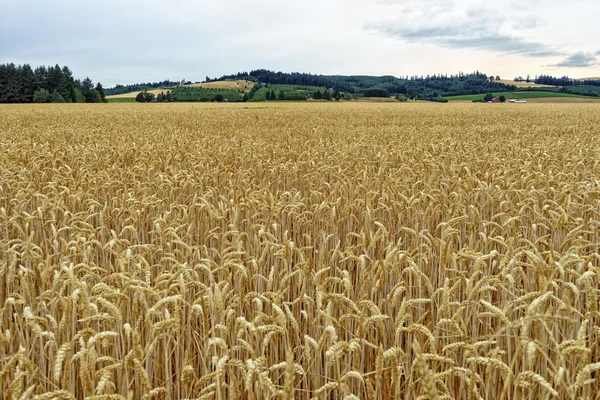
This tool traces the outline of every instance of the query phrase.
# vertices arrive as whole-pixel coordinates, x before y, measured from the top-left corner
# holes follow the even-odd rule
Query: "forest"
[[[86,78],[82,81],[74,78],[71,69],[67,66],[39,66],[34,69],[28,64],[20,65],[10,64],[0,64],[0,103],[97,103],[106,102],[105,90],[100,83],[94,84],[90,78]]]

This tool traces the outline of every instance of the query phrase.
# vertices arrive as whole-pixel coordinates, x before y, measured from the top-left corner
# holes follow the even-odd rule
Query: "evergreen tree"
[[[20,89],[18,80],[18,69],[14,63],[11,63],[6,66],[5,74],[7,82],[4,88],[4,93],[2,97],[1,95],[2,102],[11,103],[18,103],[20,98]]]
[[[98,82],[96,85],[95,90],[99,93],[101,101],[106,103],[107,102],[105,92],[103,86]]]
[[[172,100],[171,92],[169,91],[167,91],[166,96],[166,100],[167,102],[171,102]]]
[[[81,92],[85,99],[86,104],[87,103],[91,103],[95,102],[95,95],[91,92],[95,89],[94,88],[92,80],[88,77],[81,82],[80,88]]]
[[[72,72],[70,68],[65,65],[62,69],[62,73],[64,80],[64,84],[61,90],[61,95],[63,96],[67,103],[76,102],[76,94],[75,90],[77,87],[75,80],[73,77]]]
[[[274,90],[271,90],[270,94],[270,98],[273,100],[277,99],[276,98],[276,96]]]
[[[34,73],[31,67],[27,63],[20,68],[20,97],[19,102],[24,103],[31,103],[36,89],[36,85]]]
[[[144,92],[139,92],[141,93],[138,93],[135,99],[136,102],[146,102]]]
[[[265,95],[266,102],[267,101],[269,101],[271,97],[271,95],[269,91],[267,91]]]
[[[285,94],[283,90],[280,90],[278,97],[279,100],[285,100]]]
[[[244,93],[243,99],[242,100],[243,102],[247,102],[249,99],[248,93]]]
[[[41,67],[37,67],[34,71],[34,76],[36,87],[40,88],[44,88],[47,89],[46,82],[47,84],[47,70],[45,66],[39,66]]]

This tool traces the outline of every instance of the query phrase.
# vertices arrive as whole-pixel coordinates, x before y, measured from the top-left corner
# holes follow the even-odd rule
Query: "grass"
[[[135,102],[135,97],[119,97],[107,96],[106,98],[109,103],[130,103]]]
[[[585,96],[556,92],[544,92],[529,91],[525,92],[497,92],[492,94],[496,97],[503,95],[508,99],[520,99],[543,98],[554,98],[558,97],[579,98],[594,98],[589,96]],[[452,96],[444,97],[450,101],[465,100],[474,100],[481,99],[486,95],[482,94],[478,94],[474,95],[470,95]]]
[[[319,91],[324,92],[325,88],[323,87],[296,85],[283,85],[271,84],[260,88],[254,95],[252,101],[266,101],[266,92],[275,92],[277,99],[282,89],[286,100],[291,100],[302,101],[313,95],[314,92]]]
[[[185,101],[205,101],[203,102],[213,101],[217,95],[221,95],[225,99],[231,102],[242,101],[244,91],[240,89],[233,89],[197,87],[187,86],[180,86],[174,88],[171,94],[178,102]]]
[[[119,104],[109,107],[91,104],[0,105],[0,305],[0,397],[8,399],[340,399],[592,399],[600,392],[600,313],[600,182],[598,104],[487,108],[472,104],[413,104],[280,102],[233,104],[172,104],[168,107]]]

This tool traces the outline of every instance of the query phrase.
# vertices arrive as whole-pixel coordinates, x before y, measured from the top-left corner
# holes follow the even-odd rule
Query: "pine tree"
[[[61,94],[68,103],[72,102],[76,102],[76,94],[75,90],[77,87],[71,71],[69,67],[65,66],[62,69],[62,73],[64,80],[64,85],[62,91],[61,89]]]
[[[20,75],[19,79],[20,93],[20,98],[19,102],[26,103],[31,103],[33,100],[33,96],[36,90],[35,79],[34,73],[31,67],[27,63],[19,69]]]
[[[279,100],[285,100],[285,94],[283,90],[280,90],[278,97]]]
[[[92,92],[94,89],[93,83],[89,77],[86,77],[81,83],[80,89],[83,96],[84,96],[86,104],[87,103],[91,103],[95,102],[95,97],[93,93]]]
[[[107,102],[105,92],[102,85],[98,82],[95,88],[95,90],[99,93],[101,101],[102,102]]]

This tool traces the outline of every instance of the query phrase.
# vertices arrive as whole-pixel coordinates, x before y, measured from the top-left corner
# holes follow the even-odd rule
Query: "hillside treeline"
[[[580,80],[576,80],[567,76],[559,77],[555,77],[547,75],[540,75],[535,79],[535,83],[540,84],[558,86],[600,86],[600,80],[594,80],[588,79]]]
[[[391,94],[399,94],[414,98],[418,96],[428,98],[442,96],[448,96],[464,94],[476,94],[497,91],[507,91],[516,90],[516,86],[490,81],[487,75],[478,71],[467,74],[460,73],[456,75],[437,75],[415,76],[399,78],[392,76],[367,76],[317,75],[294,72],[290,73],[278,72],[261,69],[248,72],[242,72],[213,79],[207,77],[208,81],[234,80],[243,79],[270,84],[300,85],[325,87],[337,91],[347,93],[362,93],[367,89],[379,89],[386,90]]]
[[[66,66],[41,66],[34,69],[28,64],[20,65],[10,64],[0,64],[0,103],[46,103],[50,102],[59,103],[97,103],[106,101],[104,89],[100,83],[94,84],[90,78],[86,78],[82,81],[74,78],[71,69]]]
[[[187,84],[192,82],[188,81],[172,81],[167,79],[167,80],[160,81],[156,82],[138,83],[128,85],[124,85],[118,84],[113,88],[109,88],[105,90],[107,96],[122,94],[138,91],[143,91],[153,89],[157,89],[163,87],[170,87],[182,84]]]

